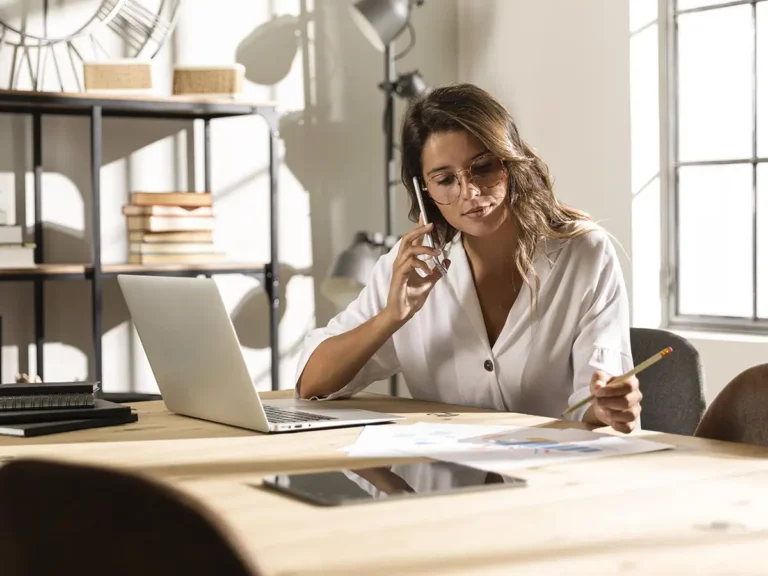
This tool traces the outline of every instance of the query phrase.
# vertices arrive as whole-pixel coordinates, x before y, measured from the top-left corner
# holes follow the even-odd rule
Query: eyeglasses
[[[460,175],[464,172],[468,172],[468,182],[481,190],[491,188],[499,184],[508,175],[503,162],[497,157],[489,154],[476,158],[468,168],[456,171],[446,171],[433,174],[427,181],[426,185],[428,194],[437,204],[448,205],[456,201],[461,193],[461,184]]]

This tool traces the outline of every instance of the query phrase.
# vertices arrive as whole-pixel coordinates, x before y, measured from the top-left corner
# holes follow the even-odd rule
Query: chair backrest
[[[768,446],[768,364],[761,364],[748,369],[736,376],[717,396],[711,403],[695,433],[698,437]]]
[[[228,576],[255,576],[258,572],[238,555],[229,538],[210,513],[186,495],[159,483],[115,470],[37,460],[10,461],[0,468],[0,561],[3,573],[18,576],[47,576],[55,574],[134,576],[166,576],[170,574],[214,574]]]
[[[631,328],[630,332],[633,360],[636,365],[670,345],[673,349],[673,353],[661,361],[641,372],[638,377],[643,398],[642,402],[641,425],[643,429],[676,434],[693,435],[706,407],[704,392],[704,380],[702,364],[698,351],[685,338],[664,330],[641,328]]]

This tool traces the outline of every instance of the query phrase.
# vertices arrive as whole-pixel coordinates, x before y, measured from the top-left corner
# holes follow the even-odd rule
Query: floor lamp
[[[385,95],[384,129],[385,143],[385,234],[358,232],[352,246],[343,252],[336,261],[330,274],[321,287],[321,292],[338,306],[347,306],[357,295],[367,282],[373,267],[382,253],[392,247],[399,240],[394,234],[394,197],[398,181],[395,154],[395,123],[394,106],[396,97],[411,99],[425,92],[427,87],[418,70],[399,75],[396,71],[396,61],[410,51],[415,43],[415,33],[410,21],[411,12],[414,6],[422,6],[426,0],[359,0],[350,6],[351,16],[363,34],[375,48],[384,53],[384,81],[378,85]],[[406,28],[410,33],[410,43],[400,54],[396,54],[394,42]],[[390,377],[390,395],[398,395],[397,375]]]

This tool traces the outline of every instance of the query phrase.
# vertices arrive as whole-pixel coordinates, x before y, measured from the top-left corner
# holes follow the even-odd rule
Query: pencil
[[[611,380],[606,386],[608,387],[620,385],[633,376],[639,373],[660,360],[672,352],[672,347],[667,347],[638,365],[634,368],[626,373]],[[561,417],[571,413],[587,404],[591,403],[595,398],[594,394],[589,396],[589,397],[581,401],[570,407],[561,414]]]

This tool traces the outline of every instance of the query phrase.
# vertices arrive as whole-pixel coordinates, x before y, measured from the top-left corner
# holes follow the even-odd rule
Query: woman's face
[[[508,216],[507,187],[507,176],[500,161],[487,150],[478,138],[466,131],[434,132],[428,139],[422,152],[423,180],[431,197],[448,223],[464,234],[481,237],[491,234],[499,228]],[[470,182],[471,172],[474,182]]]

